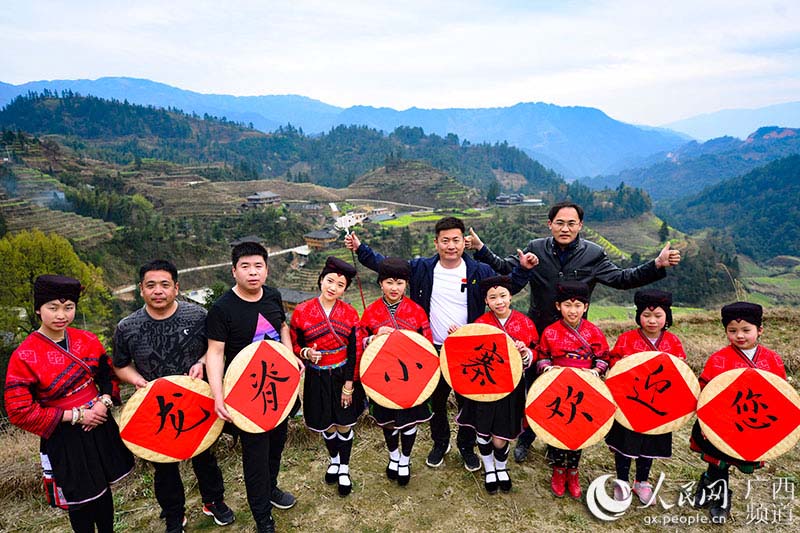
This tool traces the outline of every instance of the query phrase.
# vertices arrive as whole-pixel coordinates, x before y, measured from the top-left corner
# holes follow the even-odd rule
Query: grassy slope
[[[280,484],[297,495],[299,504],[290,511],[274,511],[279,531],[327,531],[360,532],[418,531],[437,532],[464,531],[502,531],[517,528],[522,531],[597,531],[599,522],[591,516],[583,502],[553,498],[549,491],[549,471],[544,460],[544,445],[537,440],[530,458],[523,465],[510,464],[515,489],[508,495],[489,496],[482,489],[482,475],[465,472],[455,452],[448,454],[444,467],[435,470],[424,467],[424,458],[430,446],[428,427],[422,428],[413,457],[413,476],[410,485],[402,489],[384,478],[385,454],[380,430],[366,419],[358,425],[352,461],[354,493],[346,499],[339,498],[334,489],[321,483],[326,463],[324,448],[319,438],[304,429],[301,420],[292,421]],[[5,450],[0,459],[0,502],[0,531],[52,532],[69,530],[66,515],[43,506],[37,457],[38,439],[14,429],[3,431],[2,441]],[[164,531],[152,490],[152,470],[141,462],[132,476],[117,487],[115,497],[119,532]],[[698,373],[706,355],[725,344],[717,312],[679,313],[673,331],[683,340],[692,368]],[[674,435],[674,458],[655,462],[653,478],[663,471],[666,475],[663,496],[668,503],[675,503],[680,485],[697,479],[703,468],[697,456],[688,450],[688,425]],[[226,499],[237,512],[237,523],[231,531],[254,531],[246,502],[241,471],[240,451],[224,438],[216,447],[226,482]],[[787,309],[767,312],[764,344],[782,353],[796,384],[800,363],[793,334],[800,325],[800,312]],[[755,485],[751,501],[771,504],[770,483],[779,477],[788,477],[796,484],[800,482],[797,472],[800,450],[796,447],[758,473],[758,478],[770,480],[768,484]],[[613,457],[601,443],[586,450],[580,467],[584,491],[590,480],[613,471]],[[735,472],[732,477],[734,523],[721,527],[717,531],[753,531],[753,526],[747,524],[747,502],[743,500],[749,477]],[[217,528],[201,514],[198,490],[190,468],[184,464],[189,523],[187,531],[211,531]],[[660,506],[656,511],[633,507],[618,522],[600,525],[603,530],[632,532],[641,530],[654,531],[664,528],[644,525],[645,517],[666,514]],[[630,320],[598,320],[611,342],[632,324]],[[684,508],[673,513],[685,517],[706,516],[701,512]],[[792,508],[796,516],[800,509],[795,501]]]

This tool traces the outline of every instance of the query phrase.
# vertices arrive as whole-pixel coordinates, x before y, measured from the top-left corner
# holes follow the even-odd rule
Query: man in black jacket
[[[539,333],[561,317],[555,307],[556,284],[561,281],[580,281],[588,284],[590,295],[597,283],[620,289],[638,288],[666,277],[666,268],[680,263],[680,251],[671,249],[668,242],[656,258],[639,266],[623,269],[614,264],[600,245],[581,238],[579,234],[583,226],[584,211],[579,205],[569,202],[561,202],[552,206],[548,214],[548,224],[552,237],[533,239],[523,248],[523,253],[531,253],[537,256],[539,263],[530,273],[530,304],[528,315],[534,322]],[[474,258],[487,264],[500,274],[510,273],[519,263],[518,257],[514,255],[502,258],[492,252],[470,227],[470,234],[466,238],[466,247],[475,251]],[[519,463],[527,457],[527,450],[535,437],[529,429],[519,439],[514,454]],[[528,376],[530,384],[533,376]]]

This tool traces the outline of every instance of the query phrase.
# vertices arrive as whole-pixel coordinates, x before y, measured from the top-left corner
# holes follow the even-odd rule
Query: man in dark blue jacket
[[[435,224],[435,242],[437,255],[409,260],[412,272],[410,282],[410,297],[423,308],[429,316],[434,343],[438,351],[449,333],[466,324],[472,322],[484,313],[485,305],[478,283],[482,279],[497,275],[492,268],[463,255],[465,244],[465,226],[462,220],[454,217],[444,217]],[[431,420],[431,432],[433,447],[426,460],[426,464],[431,467],[439,467],[443,462],[445,454],[450,450],[450,427],[447,415],[447,400],[451,389],[443,377],[431,397],[433,416]],[[474,451],[476,436],[474,430],[461,425],[457,435],[457,444],[467,470],[474,471],[480,469],[480,462]],[[357,253],[359,262],[375,272],[385,257],[374,251],[351,233],[345,239],[346,246]],[[534,254],[523,255],[520,251],[518,266],[512,269],[512,276],[521,289],[529,279],[526,270],[536,265]],[[463,398],[456,393],[457,404],[461,406]]]

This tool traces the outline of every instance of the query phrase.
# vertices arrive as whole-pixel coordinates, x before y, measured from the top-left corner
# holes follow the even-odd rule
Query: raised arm
[[[378,267],[385,257],[382,255],[374,251],[366,244],[361,242],[359,238],[353,233],[349,233],[345,238],[345,246],[352,251],[356,252],[359,262],[366,267],[377,272]]]

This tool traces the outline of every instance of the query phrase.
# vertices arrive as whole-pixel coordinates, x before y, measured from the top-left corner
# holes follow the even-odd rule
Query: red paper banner
[[[614,415],[616,406],[580,377],[574,370],[566,368],[560,374],[526,409],[526,415],[570,449],[577,450],[592,436],[604,426]]]
[[[711,430],[746,461],[755,461],[785,438],[797,428],[800,417],[800,408],[787,399],[784,395],[754,369],[747,369],[712,399],[699,408],[697,413],[699,420]],[[706,388],[713,384],[713,379]]]
[[[662,353],[657,356],[622,373],[606,379],[605,383],[611,392],[615,402],[631,425],[634,432],[645,432],[666,424],[694,412],[698,401],[668,354]]]
[[[289,403],[294,401],[294,396],[299,386],[300,376],[298,369],[266,342],[262,342],[226,397],[224,402],[265,431],[271,430],[280,423]]]
[[[479,335],[450,336],[445,341],[444,345],[446,352],[447,365],[453,390],[462,395],[493,394],[507,394],[513,391],[515,387],[510,360],[508,352],[507,337],[505,333]]]
[[[418,398],[439,368],[439,359],[433,354],[398,330],[391,333],[361,378],[362,384],[404,408],[408,408],[420,403]]]
[[[214,409],[214,399],[179,386],[164,378],[159,378],[153,382],[147,394],[121,433],[121,437],[126,441],[160,454],[182,460],[191,458],[217,419]]]

